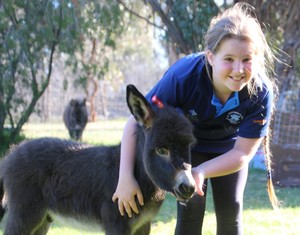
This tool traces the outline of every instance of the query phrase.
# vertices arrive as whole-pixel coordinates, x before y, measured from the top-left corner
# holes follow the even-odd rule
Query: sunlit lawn
[[[276,211],[272,210],[269,203],[265,187],[266,181],[266,176],[265,172],[251,169],[247,186],[245,193],[244,227],[245,235],[300,235],[300,188],[277,188],[277,192],[278,196],[282,202],[282,206],[280,210]],[[119,143],[120,141],[125,120],[120,118],[119,120],[103,120],[88,124],[83,135],[83,141],[92,144],[101,144],[110,145]],[[174,234],[174,229],[176,221],[176,203],[172,195],[168,195],[159,213],[153,221],[151,234],[156,235],[170,235]],[[49,136],[64,138],[68,138],[68,133],[62,123],[45,123],[41,124],[27,124],[23,129],[27,138],[35,138]],[[48,234],[53,235],[91,235],[96,234],[103,235],[103,232],[95,232],[77,229],[70,225],[61,224],[59,221],[55,221],[52,226]],[[208,197],[207,210],[204,223],[203,235],[215,234],[215,228],[216,226],[211,196],[209,190]],[[3,229],[3,222],[0,228]]]
[[[89,144],[108,145],[116,144],[120,142],[124,125],[126,120],[122,119],[108,120],[104,119],[96,122],[88,122],[82,136],[82,142],[89,143]],[[69,138],[68,132],[66,128],[63,123],[37,123],[33,124],[27,124],[23,127],[23,131],[27,138],[52,137],[56,137],[65,139]]]

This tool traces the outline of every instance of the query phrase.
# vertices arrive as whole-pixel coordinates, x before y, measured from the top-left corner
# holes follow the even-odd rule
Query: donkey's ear
[[[129,84],[128,86],[127,84],[127,104],[130,110],[130,111],[135,118],[138,123],[146,128],[148,128],[152,126],[152,121],[154,116],[154,112],[145,97],[138,91],[134,85]]]

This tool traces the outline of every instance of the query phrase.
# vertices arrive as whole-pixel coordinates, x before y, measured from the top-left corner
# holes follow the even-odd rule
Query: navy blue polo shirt
[[[197,143],[193,150],[199,152],[222,153],[226,152],[233,148],[237,136],[248,138],[259,138],[267,135],[267,128],[270,122],[270,117],[273,95],[272,89],[262,79],[262,87],[258,90],[257,95],[249,96],[247,86],[238,92],[233,93],[223,107],[214,94],[212,84],[208,76],[205,64],[205,57],[203,52],[186,56],[179,60],[168,69],[164,75],[146,96],[147,100],[153,105],[163,104],[175,107],[180,112],[187,116],[194,125],[194,134],[197,139]]]

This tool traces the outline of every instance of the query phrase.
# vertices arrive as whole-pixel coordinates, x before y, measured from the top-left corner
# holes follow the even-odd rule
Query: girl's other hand
[[[192,169],[192,174],[196,183],[196,191],[200,196],[204,196],[203,185],[204,187],[203,183],[204,185],[205,176],[203,170],[198,166],[193,168]]]
[[[140,188],[136,180],[133,178],[129,179],[123,178],[119,180],[116,190],[112,198],[113,202],[119,201],[118,202],[118,206],[120,214],[123,216],[125,215],[125,210],[130,219],[132,216],[132,211],[136,213],[137,214],[139,214],[138,206],[137,206],[135,198],[137,198],[138,202],[140,205],[144,205],[143,196]]]

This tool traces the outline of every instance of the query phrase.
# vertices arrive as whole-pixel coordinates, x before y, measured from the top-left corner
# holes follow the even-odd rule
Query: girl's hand
[[[196,191],[200,196],[204,196],[203,186],[205,178],[204,172],[201,170],[199,166],[192,168],[192,174],[196,183]]]
[[[113,202],[117,202],[115,201],[118,200],[118,206],[120,214],[123,216],[125,215],[125,210],[130,219],[132,216],[132,211],[136,213],[136,214],[140,214],[136,203],[135,197],[137,197],[139,204],[142,205],[144,204],[143,200],[143,196],[139,186],[137,182],[133,177],[129,179],[124,178],[119,180],[116,190],[112,198]]]

